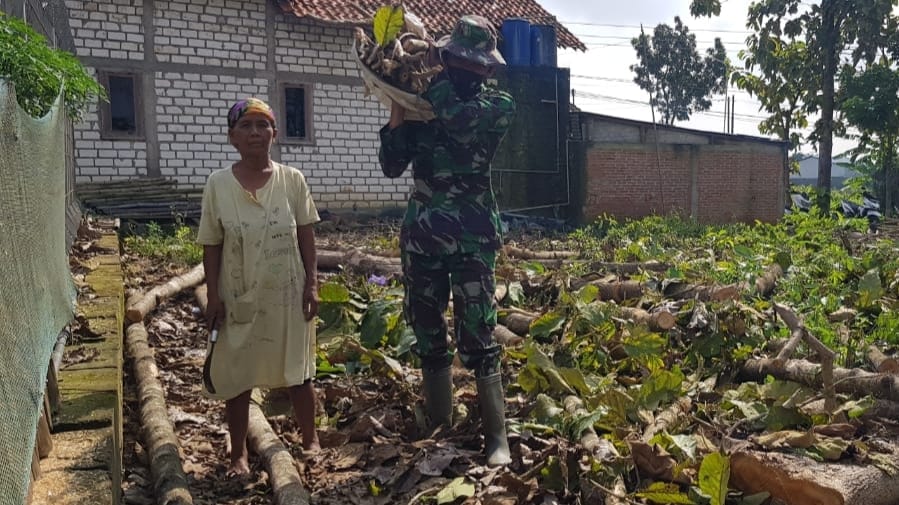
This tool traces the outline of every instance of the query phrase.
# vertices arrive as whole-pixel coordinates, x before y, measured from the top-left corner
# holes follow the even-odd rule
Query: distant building
[[[791,173],[790,178],[791,185],[806,185],[815,186],[817,181],[819,157],[812,155],[802,155],[799,161],[800,170],[798,174]],[[849,158],[842,156],[833,157],[831,176],[831,189],[840,189],[846,180],[857,175],[859,175],[847,167],[850,162]]]

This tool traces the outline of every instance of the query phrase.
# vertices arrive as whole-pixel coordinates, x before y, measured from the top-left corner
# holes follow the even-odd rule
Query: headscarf
[[[234,104],[229,111],[227,119],[229,129],[234,127],[239,120],[245,115],[249,113],[256,113],[264,115],[271,122],[274,127],[275,123],[275,117],[272,108],[266,103],[260,99],[251,97],[239,101]]]

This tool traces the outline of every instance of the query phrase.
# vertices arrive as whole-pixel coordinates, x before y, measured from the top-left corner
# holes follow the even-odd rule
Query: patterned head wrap
[[[261,100],[256,98],[246,98],[235,103],[229,111],[227,119],[229,129],[234,127],[239,120],[245,115],[249,113],[255,113],[262,114],[270,120],[273,126],[275,125],[275,117],[272,109],[268,104]]]

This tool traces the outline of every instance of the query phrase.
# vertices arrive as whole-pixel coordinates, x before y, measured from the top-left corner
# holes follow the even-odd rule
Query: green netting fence
[[[50,356],[60,330],[71,320],[74,296],[65,243],[65,131],[66,117],[60,100],[45,117],[37,119],[31,117],[18,106],[12,85],[0,79],[0,219],[0,504],[23,504],[27,496],[37,424],[40,416]]]

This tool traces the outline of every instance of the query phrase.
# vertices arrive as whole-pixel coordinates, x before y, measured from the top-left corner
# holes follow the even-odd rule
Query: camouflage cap
[[[466,15],[461,18],[455,26],[451,35],[444,36],[435,45],[439,48],[466,60],[487,66],[505,65],[505,61],[497,49],[497,37],[495,29],[486,18],[476,15]]]

